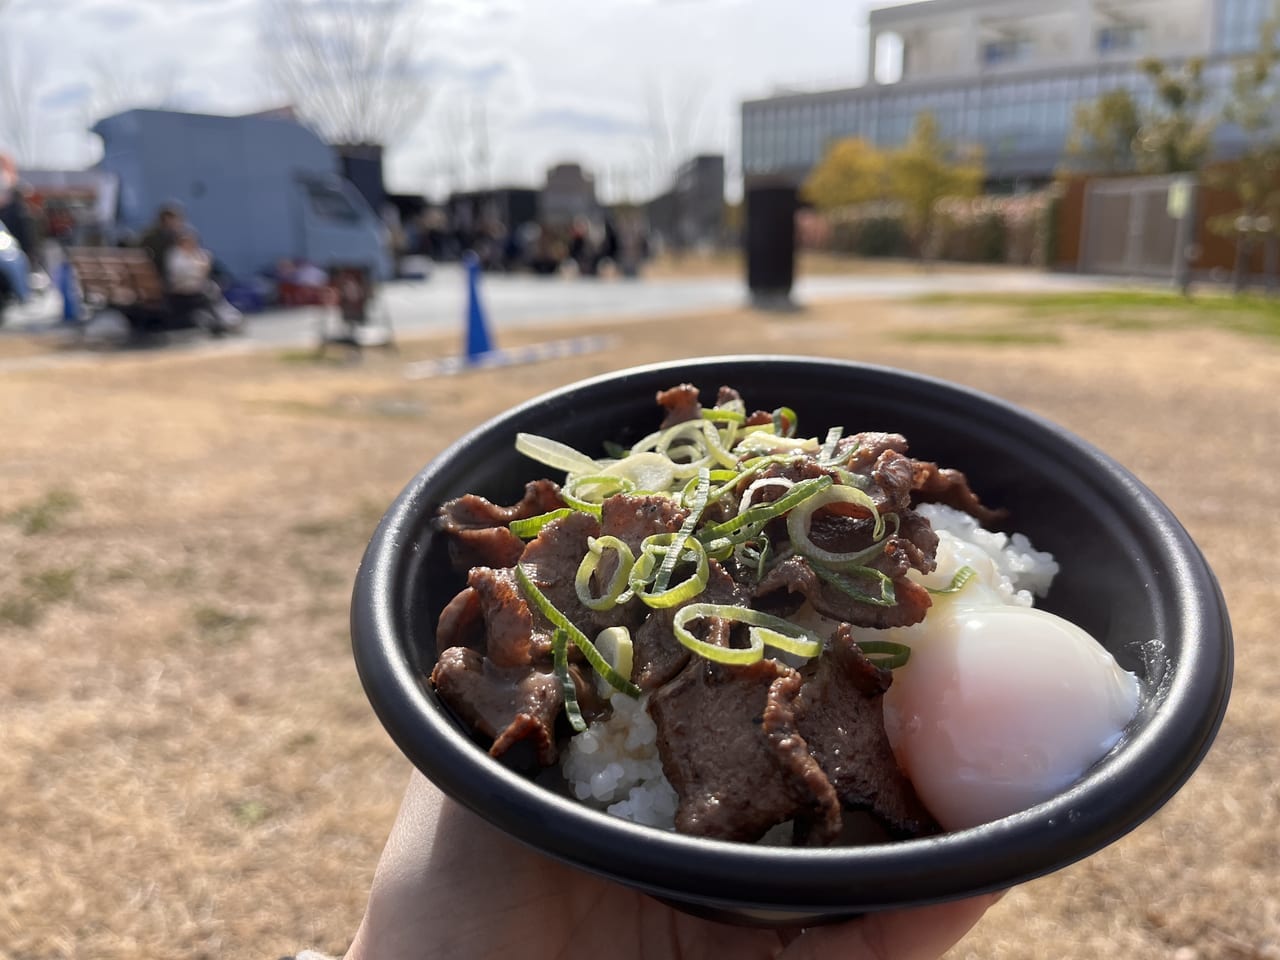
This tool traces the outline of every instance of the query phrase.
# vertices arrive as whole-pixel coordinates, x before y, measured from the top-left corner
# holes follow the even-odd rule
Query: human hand
[[[529,850],[444,796],[415,770],[376,872],[366,913],[345,960],[475,960],[514,957],[529,960],[572,956],[616,960],[763,958],[785,960],[935,960],[967,932],[998,897],[991,895],[910,910],[875,913],[841,924],[820,926],[803,931],[739,928],[690,916],[629,888],[574,869]]]

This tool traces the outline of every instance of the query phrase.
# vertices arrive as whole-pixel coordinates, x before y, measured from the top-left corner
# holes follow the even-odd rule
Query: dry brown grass
[[[352,574],[377,516],[411,474],[461,432],[511,404],[573,379],[647,361],[722,352],[725,328],[753,351],[818,353],[891,364],[968,383],[1045,414],[1116,455],[1166,500],[1196,537],[1222,580],[1236,629],[1238,669],[1233,703],[1215,749],[1187,787],[1152,821],[1088,861],[1013,891],[953,953],[953,958],[1157,958],[1228,960],[1280,957],[1280,771],[1274,747],[1279,721],[1280,652],[1273,641],[1275,588],[1280,576],[1280,461],[1276,423],[1280,349],[1275,342],[1210,331],[1109,331],[1064,328],[1057,343],[905,341],[905,331],[1008,326],[1010,315],[995,307],[861,303],[823,306],[800,315],[685,318],[607,328],[622,339],[606,353],[415,383],[401,378],[404,361],[451,349],[453,337],[411,345],[399,358],[371,354],[360,366],[313,365],[270,354],[222,359],[123,355],[0,377],[0,554],[14,561],[0,567],[0,865],[0,959],[273,957],[306,945],[341,953],[355,928],[371,874],[408,771],[363,698],[349,655],[346,616]],[[564,333],[501,335],[504,346]]]

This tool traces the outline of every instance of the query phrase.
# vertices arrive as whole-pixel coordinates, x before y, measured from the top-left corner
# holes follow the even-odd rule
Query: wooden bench
[[[68,249],[68,256],[75,271],[85,303],[95,310],[114,308],[132,318],[137,314],[165,314],[168,308],[162,282],[155,265],[146,250],[130,248],[83,247]]]

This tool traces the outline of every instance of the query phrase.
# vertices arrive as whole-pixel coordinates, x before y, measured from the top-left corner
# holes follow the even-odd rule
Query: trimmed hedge
[[[932,259],[966,262],[1004,263],[1045,267],[1049,261],[1055,192],[1051,189],[1018,196],[988,196],[973,198],[950,198],[939,201],[934,210],[934,219],[923,253]],[[827,214],[830,228],[827,244],[832,251],[867,257],[902,257],[920,255],[910,238],[900,206],[882,203],[840,209]]]

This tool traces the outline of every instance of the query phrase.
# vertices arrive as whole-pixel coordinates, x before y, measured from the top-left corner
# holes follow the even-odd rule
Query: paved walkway
[[[611,279],[543,278],[526,275],[485,275],[480,292],[493,338],[501,343],[501,330],[578,321],[605,322],[736,307],[748,302],[744,281],[737,277]],[[796,284],[793,297],[799,305],[835,300],[900,298],[943,293],[1016,293],[1079,291],[1117,286],[1116,279],[1018,269],[958,269],[939,266],[936,270],[875,275],[840,275],[801,277]],[[394,282],[383,287],[379,304],[389,312],[398,337],[457,329],[461,337],[467,313],[465,273],[456,265],[443,265],[425,282]],[[316,343],[319,315],[314,309],[268,311],[248,318],[246,334],[229,344],[197,336],[176,338],[171,349],[223,351],[271,347],[309,346]],[[15,309],[0,334],[57,331],[61,305],[52,297],[44,303]],[[23,358],[0,362],[0,369],[28,368],[49,363],[53,358]]]

